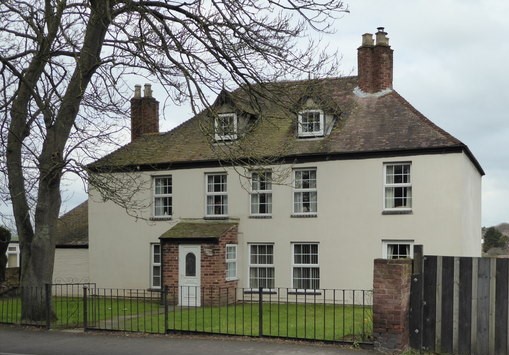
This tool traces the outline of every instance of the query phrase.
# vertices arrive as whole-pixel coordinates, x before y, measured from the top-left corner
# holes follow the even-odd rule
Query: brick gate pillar
[[[410,293],[412,270],[412,260],[408,259],[393,260],[377,259],[374,262],[373,299],[373,333],[375,344],[375,348],[382,351],[399,351],[404,350],[409,347],[409,325]]]

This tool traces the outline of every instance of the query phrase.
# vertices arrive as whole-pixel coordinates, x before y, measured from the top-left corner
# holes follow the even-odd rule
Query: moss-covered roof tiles
[[[232,108],[239,114],[249,117],[252,123],[249,130],[234,142],[229,144],[214,142],[212,132],[213,117],[205,111],[166,133],[145,135],[90,165],[91,171],[100,171],[104,169],[118,170],[167,168],[227,160],[233,156],[236,160],[272,157],[295,159],[295,157],[342,156],[369,153],[378,153],[442,151],[465,151],[482,174],[482,168],[464,144],[434,124],[414,108],[394,90],[381,95],[359,95],[353,92],[357,85],[357,77],[344,77],[268,84],[259,90],[255,100],[249,100],[241,88],[231,93],[222,93],[212,108],[220,113],[222,105]],[[311,100],[327,113],[338,117],[329,134],[322,138],[304,139],[297,137],[297,114],[307,99]]]
[[[88,246],[88,199],[65,214],[61,216],[57,222],[56,245],[60,247],[84,247]]]
[[[204,222],[180,222],[164,233],[160,237],[160,239],[207,239],[211,238],[218,239],[231,228],[238,224],[236,223],[220,221],[206,221]]]

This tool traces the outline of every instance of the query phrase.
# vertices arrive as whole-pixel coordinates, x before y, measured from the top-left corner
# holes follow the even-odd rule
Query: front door
[[[200,253],[201,245],[179,245],[179,305],[184,306],[197,307],[201,305],[200,279],[201,279],[200,269],[201,251]]]

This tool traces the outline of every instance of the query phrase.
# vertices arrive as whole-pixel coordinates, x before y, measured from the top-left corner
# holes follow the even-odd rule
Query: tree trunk
[[[69,82],[57,113],[53,120],[46,122],[46,135],[42,144],[41,153],[37,156],[39,173],[37,196],[33,225],[31,220],[22,161],[24,139],[30,135],[32,122],[28,119],[28,107],[32,104],[33,92],[50,55],[50,47],[61,19],[57,16],[48,28],[56,30],[43,41],[39,52],[32,61],[22,80],[12,104],[11,119],[6,156],[9,181],[9,187],[18,234],[20,239],[21,259],[22,321],[45,321],[48,315],[55,318],[51,308],[51,292],[47,292],[46,285],[51,285],[55,251],[55,230],[61,204],[60,183],[65,164],[64,157],[64,149],[79,109],[82,98],[94,72],[100,64],[100,54],[107,29],[111,21],[109,2],[91,2],[90,18],[85,33],[84,43],[73,74]]]
[[[51,307],[51,292],[46,293],[46,285],[52,286],[45,281],[51,280],[53,271],[53,263],[48,261],[54,259],[54,247],[40,238],[35,238],[36,242],[32,243],[29,249],[24,248],[21,259],[23,272],[21,278],[21,293],[22,311],[21,318],[23,322],[45,322],[49,314],[51,319],[57,319]]]

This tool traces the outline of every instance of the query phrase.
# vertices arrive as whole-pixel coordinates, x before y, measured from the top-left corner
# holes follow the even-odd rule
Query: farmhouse
[[[261,288],[274,293],[280,287],[299,292],[336,288],[372,289],[373,258],[412,258],[414,244],[423,244],[428,254],[480,256],[482,167],[466,145],[431,122],[393,89],[393,51],[383,27],[374,35],[365,33],[358,51],[358,76],[269,83],[254,86],[256,100],[252,100],[243,87],[231,92],[223,91],[212,106],[169,132],[159,133],[159,107],[150,86],[136,87],[131,103],[132,139],[130,143],[89,166],[92,181],[105,183],[111,180],[130,193],[121,207],[102,189],[91,186],[89,196],[89,239],[90,281],[102,287],[160,289],[164,286],[182,286],[181,301],[200,303],[199,287],[237,287],[245,291]]]

